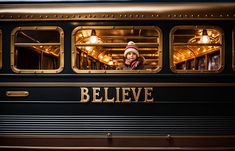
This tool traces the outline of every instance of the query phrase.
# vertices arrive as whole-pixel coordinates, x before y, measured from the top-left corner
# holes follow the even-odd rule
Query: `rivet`
[[[176,14],[174,14],[173,17],[176,17]]]
[[[121,17],[122,17],[122,15],[118,15]]]
[[[39,17],[42,18],[41,14]]]
[[[84,18],[87,18],[87,16],[84,16]]]
[[[112,13],[111,17],[114,18],[114,15]]]
[[[227,18],[228,17],[231,15],[227,14]]]
[[[211,18],[212,17],[215,15],[211,14]]]
[[[105,16],[106,15],[102,15],[103,19]]]
[[[72,15],[72,18],[75,18],[75,15]]]
[[[188,15],[186,14],[183,16],[188,17]]]
[[[151,15],[151,17],[154,17],[154,15]]]
[[[136,17],[138,18],[139,16],[137,13]]]
[[[21,16],[19,15],[16,17],[21,18]]]
[[[156,16],[157,17],[159,17],[158,13]]]
[[[68,18],[70,17],[66,15],[65,17]]]
[[[173,139],[169,133],[167,136],[167,139],[170,144],[171,143],[173,142]]]
[[[144,15],[140,16],[143,18],[144,18]]]
[[[59,17],[56,15],[54,15],[54,17]]]
[[[194,17],[193,13],[191,16],[192,17]]]
[[[205,18],[206,17],[209,15],[205,14]]]
[[[90,13],[89,16],[90,19],[92,17]]]
[[[198,17],[200,17],[199,13],[197,16]]]
[[[126,18],[127,16],[125,13],[124,17]]]
[[[223,17],[222,13],[221,15],[220,13],[220,17]]]
[[[107,19],[109,16],[110,15],[106,15]]]
[[[168,15],[169,19],[171,16],[172,15]]]
[[[25,18],[28,18],[29,16],[30,15],[25,15]]]
[[[10,18],[13,18],[13,16],[10,16]]]
[[[109,132],[108,134],[107,132],[107,137],[111,137],[112,135],[113,134]]]
[[[93,18],[96,18],[96,15],[94,15]]]
[[[179,17],[181,18],[182,16],[180,13]]]
[[[130,17],[132,18],[133,16],[131,13]]]
[[[44,16],[47,18],[48,18],[48,16]]]
[[[78,15],[78,19],[79,18],[82,16]]]

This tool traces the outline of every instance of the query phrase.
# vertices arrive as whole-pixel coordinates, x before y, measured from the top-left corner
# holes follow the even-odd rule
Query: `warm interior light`
[[[113,65],[113,61],[109,61],[108,63],[109,65]]]
[[[200,43],[207,44],[205,43],[210,43],[210,38],[209,37],[206,29],[203,29],[202,38],[201,36]]]
[[[89,39],[90,43],[98,43],[98,36],[97,38],[95,30],[92,30],[91,35]]]

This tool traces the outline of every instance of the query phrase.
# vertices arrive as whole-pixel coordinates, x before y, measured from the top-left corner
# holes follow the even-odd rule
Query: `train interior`
[[[123,63],[125,47],[129,41],[133,41],[137,45],[140,56],[144,59],[145,70],[156,70],[160,65],[162,49],[161,51],[161,31],[155,27],[82,27],[75,31],[74,37],[75,41],[73,43],[75,47],[75,65],[78,70],[115,70],[119,65]],[[221,62],[223,50],[222,41],[222,34],[218,29],[204,28],[180,28],[174,30],[171,34],[171,53],[173,65],[176,70],[188,70],[217,71],[221,66]],[[60,62],[60,35],[58,31],[54,30],[19,30],[15,35],[15,66],[19,69],[55,69],[59,68]]]

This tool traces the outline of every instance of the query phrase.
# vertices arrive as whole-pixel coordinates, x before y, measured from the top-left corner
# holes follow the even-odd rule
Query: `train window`
[[[11,43],[11,66],[13,71],[17,73],[57,73],[63,70],[64,64],[64,38],[63,31],[60,27],[52,26],[38,26],[36,27],[19,27],[15,28],[12,32]]]
[[[204,73],[202,72],[208,73],[210,72],[215,73],[219,72],[223,69],[224,65],[224,51],[223,32],[217,27],[201,26],[178,26],[173,28],[171,32],[171,41],[170,62],[172,71],[179,73]]]
[[[2,67],[2,31],[0,29],[0,70]]]
[[[74,29],[72,39],[73,43],[72,58],[72,66],[73,70],[77,73],[154,73],[158,72],[161,68],[162,64],[161,35],[160,28],[153,26],[90,26],[78,27]],[[128,57],[131,55],[136,57]]]

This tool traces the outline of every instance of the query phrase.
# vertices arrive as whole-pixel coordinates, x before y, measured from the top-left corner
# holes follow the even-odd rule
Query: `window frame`
[[[58,26],[21,26],[13,29],[11,33],[11,68],[13,72],[18,73],[59,73],[63,71],[64,67],[64,33],[63,29]],[[60,41],[58,44],[60,48],[60,55],[59,60],[60,58],[59,68],[55,69],[18,69],[15,65],[15,34],[21,30],[54,30],[59,32],[60,36]],[[48,44],[50,44],[49,42]],[[45,43],[44,44],[45,46]],[[32,45],[33,47],[33,44]]]
[[[79,26],[75,28],[74,29],[72,32],[71,42],[72,46],[71,57],[72,57],[71,61],[71,65],[74,72],[77,73],[89,73],[87,74],[94,73],[101,73],[105,74],[116,73],[118,74],[123,73],[123,74],[128,73],[132,73],[136,74],[147,73],[151,74],[152,73],[157,73],[161,71],[162,67],[163,58],[162,53],[162,44],[163,46],[162,39],[162,30],[157,26]],[[157,31],[159,35],[159,41],[158,45],[159,53],[159,66],[155,69],[150,71],[148,70],[84,70],[78,69],[75,62],[76,60],[76,32],[79,30],[83,30],[102,29],[134,29],[136,28],[140,28],[147,29],[145,28],[154,29],[154,27]]]
[[[173,73],[193,73],[197,74],[206,73],[219,73],[223,71],[224,70],[225,58],[225,44],[224,31],[218,26],[212,26],[205,25],[207,26],[201,25],[178,25],[180,26],[175,26],[171,29],[169,37],[170,40],[169,41],[169,60],[170,68]],[[221,41],[222,41],[220,52],[220,68],[217,70],[182,70],[176,69],[173,62],[174,58],[173,57],[174,53],[173,38],[174,35],[173,34],[176,30],[183,29],[193,29],[191,30],[198,29],[202,29],[204,28],[209,29],[213,29],[219,31],[221,35],[222,39]],[[205,44],[205,46],[207,45],[211,45],[209,44]]]

